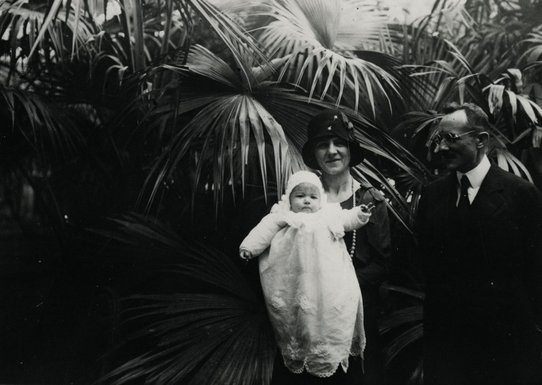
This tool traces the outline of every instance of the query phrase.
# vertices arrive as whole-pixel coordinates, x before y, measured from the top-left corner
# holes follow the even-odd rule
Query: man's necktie
[[[460,195],[458,204],[458,208],[460,209],[464,209],[470,207],[470,203],[468,195],[468,188],[471,187],[470,181],[466,175],[463,175],[461,179],[460,186]]]

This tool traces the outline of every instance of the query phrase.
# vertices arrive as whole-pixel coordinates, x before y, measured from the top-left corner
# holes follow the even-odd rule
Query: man
[[[437,128],[432,142],[435,154],[440,155],[450,174],[427,186],[423,191],[419,207],[417,224],[418,238],[426,281],[426,298],[424,312],[424,379],[426,385],[541,384],[542,310],[542,195],[532,184],[491,164],[487,157],[489,121],[486,114],[477,105],[465,104],[460,106],[456,105],[446,111]]]

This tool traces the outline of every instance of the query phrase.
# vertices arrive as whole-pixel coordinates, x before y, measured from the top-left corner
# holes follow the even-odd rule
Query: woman
[[[342,112],[328,110],[318,114],[308,123],[307,140],[302,151],[303,159],[307,166],[320,171],[324,189],[330,202],[339,202],[343,208],[350,208],[354,205],[374,203],[375,207],[368,225],[345,236],[345,241],[355,267],[362,293],[364,305],[365,326],[367,341],[364,357],[362,381],[356,382],[364,385],[384,383],[383,362],[377,323],[379,303],[379,287],[386,278],[388,271],[391,252],[389,221],[387,210],[383,195],[367,182],[358,183],[350,174],[350,168],[360,163],[363,159],[363,153],[353,136],[353,125]],[[360,373],[353,370],[361,366],[351,363],[348,375],[358,377]]]

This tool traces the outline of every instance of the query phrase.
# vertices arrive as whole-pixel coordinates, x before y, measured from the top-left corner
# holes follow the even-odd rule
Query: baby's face
[[[291,210],[296,213],[301,212],[309,213],[313,213],[317,211],[321,208],[321,200],[319,188],[309,183],[299,183],[292,191],[289,197],[290,202]]]

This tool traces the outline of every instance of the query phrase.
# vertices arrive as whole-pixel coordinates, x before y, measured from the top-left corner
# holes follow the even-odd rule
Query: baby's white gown
[[[341,210],[339,204],[327,204],[318,212],[313,214],[286,212],[275,209],[260,222],[243,241],[241,248],[252,252],[254,256],[262,254],[259,261],[260,276],[267,307],[278,344],[287,368],[293,372],[300,373],[305,369],[311,374],[321,377],[330,377],[340,365],[347,371],[349,355],[362,355],[365,345],[362,296],[353,265],[343,240],[344,232],[360,227],[364,224],[356,213],[359,208]]]

